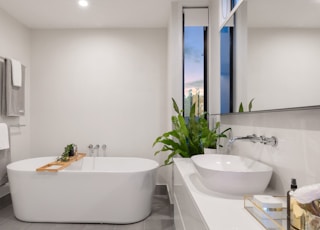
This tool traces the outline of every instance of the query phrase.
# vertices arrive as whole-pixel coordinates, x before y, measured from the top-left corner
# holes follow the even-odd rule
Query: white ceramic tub
[[[160,164],[152,160],[140,158],[120,157],[100,157],[94,158],[86,157],[74,163],[65,169],[58,172],[35,172],[36,168],[40,167],[50,162],[54,161],[57,157],[43,157],[24,160],[12,163],[7,166],[14,213],[17,218],[24,221],[33,222],[59,222],[82,223],[106,223],[123,224],[137,222],[144,219],[151,213],[152,197],[154,191],[156,170]]]

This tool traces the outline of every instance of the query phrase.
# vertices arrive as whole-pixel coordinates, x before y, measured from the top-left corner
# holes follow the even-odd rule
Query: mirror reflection
[[[244,111],[248,111],[248,105],[253,98],[252,111],[280,109],[320,105],[320,91],[318,87],[320,80],[320,1],[314,0],[248,0],[243,2],[234,15],[233,26],[222,28],[221,33],[221,91],[228,87],[231,92],[222,94],[221,107],[221,113],[238,112],[240,104],[243,103]],[[224,48],[229,38],[233,39],[230,44],[232,48],[231,52]],[[231,75],[231,80],[227,77]],[[227,30],[230,34],[226,35]],[[222,40],[227,37],[226,41]]]

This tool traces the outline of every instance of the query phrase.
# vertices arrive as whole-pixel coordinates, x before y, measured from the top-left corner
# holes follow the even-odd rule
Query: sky
[[[189,89],[194,88],[201,88],[200,92],[203,93],[203,75],[204,67],[203,69],[204,61],[204,55],[203,51],[204,41],[204,36],[203,27],[185,27],[184,36],[184,55],[185,86],[185,94],[188,94]]]

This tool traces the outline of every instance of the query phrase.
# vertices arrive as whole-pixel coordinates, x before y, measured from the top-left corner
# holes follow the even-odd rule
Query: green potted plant
[[[70,157],[73,157],[74,155],[74,146],[76,145],[72,144],[67,145],[64,149],[64,152],[62,153],[60,157],[57,158],[57,161],[61,161],[64,162],[69,161]]]
[[[215,125],[214,129],[209,129],[209,126],[205,127],[204,126],[203,133],[201,141],[204,149],[204,153],[216,153],[217,147],[223,147],[219,142],[220,138],[227,138],[226,132],[232,129],[230,128],[228,128],[223,131],[224,132],[219,132],[220,128],[220,122],[216,122]]]
[[[175,155],[179,155],[184,158],[189,158],[195,155],[204,153],[204,147],[217,147],[217,142],[220,137],[226,137],[225,133],[228,129],[221,133],[217,132],[221,123],[217,123],[215,129],[211,130],[209,129],[208,122],[204,114],[198,117],[195,114],[195,104],[192,105],[189,116],[187,122],[183,115],[183,110],[180,110],[177,104],[172,97],[173,107],[177,115],[171,117],[172,122],[173,126],[173,130],[163,133],[161,136],[157,137],[153,144],[153,148],[156,144],[160,143],[162,144],[162,148],[154,153],[156,155],[162,152],[170,152],[167,158],[164,162],[164,166],[173,163],[173,158]]]

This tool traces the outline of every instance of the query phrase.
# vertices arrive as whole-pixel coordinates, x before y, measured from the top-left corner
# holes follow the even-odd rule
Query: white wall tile
[[[319,116],[319,109],[307,110],[284,111],[253,113],[247,113],[235,115],[225,115],[220,118],[223,124],[222,129],[228,127],[232,127],[232,136],[246,136],[254,133],[258,135],[264,135],[268,137],[275,136],[278,138],[278,145],[274,147],[269,146],[258,143],[254,144],[249,142],[236,141],[229,149],[229,153],[233,154],[246,156],[264,162],[273,167],[274,172],[269,187],[276,193],[282,195],[289,189],[291,178],[296,178],[299,186],[316,183],[320,183],[320,169],[319,165],[320,159],[320,139]],[[227,151],[226,147],[221,151]]]

